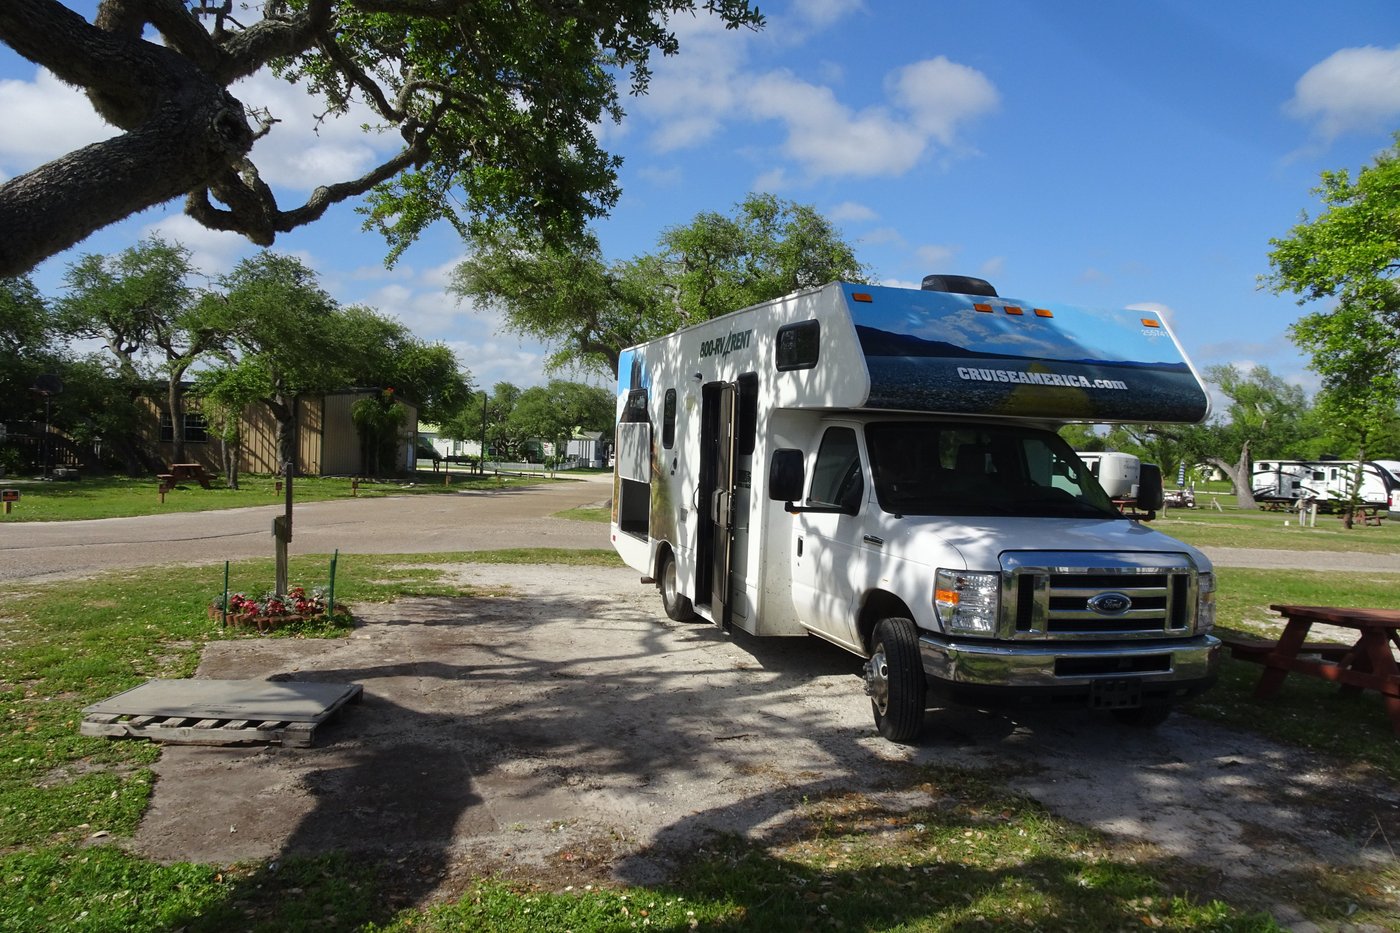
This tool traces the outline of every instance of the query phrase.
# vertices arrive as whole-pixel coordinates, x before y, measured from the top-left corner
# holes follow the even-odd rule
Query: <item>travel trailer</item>
[[[1390,508],[1400,488],[1400,481],[1381,463],[1369,461],[1320,460],[1310,461],[1262,460],[1254,463],[1251,484],[1254,497],[1260,503],[1281,502],[1289,503],[1301,499],[1313,499],[1323,510],[1337,510],[1345,507],[1355,491],[1357,504],[1370,508]]]
[[[1136,501],[1138,492],[1141,462],[1136,455],[1118,452],[1077,452],[1078,456],[1111,499],[1129,502]]]
[[[722,316],[624,351],[620,357],[612,542],[625,562],[659,587],[664,610],[671,619],[702,618],[758,636],[816,635],[865,658],[865,684],[879,733],[897,742],[914,739],[934,698],[980,705],[1056,703],[1109,710],[1122,721],[1155,726],[1177,701],[1209,687],[1216,673],[1215,577],[1202,553],[1124,516],[1055,429],[1066,422],[1199,422],[1208,415],[1208,395],[1165,320],[1152,311],[1095,312],[1051,303],[1003,299],[983,280],[932,275],[921,290],[835,282]],[[1137,508],[1161,508],[1161,477],[1155,467],[1143,464]]]

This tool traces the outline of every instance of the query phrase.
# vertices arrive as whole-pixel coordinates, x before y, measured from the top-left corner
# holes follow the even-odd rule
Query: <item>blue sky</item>
[[[1196,365],[1260,363],[1311,388],[1315,381],[1286,335],[1301,311],[1292,298],[1259,291],[1256,278],[1267,271],[1268,242],[1318,207],[1311,192],[1322,169],[1359,168],[1388,146],[1400,123],[1400,7],[1392,0],[1103,3],[1084,0],[990,0],[900,4],[853,0],[780,0],[760,4],[770,23],[761,33],[723,31],[705,17],[676,20],[682,54],[658,64],[649,96],[626,99],[627,121],[599,129],[608,147],[625,158],[621,203],[597,228],[609,259],[653,251],[662,229],[687,223],[700,211],[728,212],[751,190],[813,205],[833,220],[881,284],[912,285],[931,272],[982,275],[1006,295],[1034,302],[1158,309],[1169,317]],[[458,305],[443,287],[463,248],[450,229],[435,229],[391,270],[383,268],[384,245],[344,206],[316,224],[280,239],[274,248],[301,256],[343,303],[367,303],[455,350],[478,384],[541,382],[544,348],[504,331],[492,310]],[[260,75],[235,91],[245,103],[269,107],[282,121],[254,153],[287,205],[321,182],[359,172],[393,143],[360,133],[358,116],[310,134],[313,106],[299,91]],[[80,96],[0,46],[0,179],[12,177],[72,148],[110,135]],[[238,237],[199,229],[173,206],[132,217],[41,266],[33,276],[47,295],[59,292],[64,265],[82,252],[116,252],[154,231],[190,247],[203,270],[219,275],[253,249]],[[74,1],[67,5],[89,16],[95,3]]]

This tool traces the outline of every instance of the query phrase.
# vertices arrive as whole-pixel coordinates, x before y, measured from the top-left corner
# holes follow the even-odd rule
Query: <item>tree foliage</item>
[[[62,349],[59,345],[57,323],[49,304],[27,276],[0,278],[0,398],[6,399],[4,420],[28,420],[33,416],[38,396],[30,394],[35,378],[60,366],[63,356]]]
[[[69,266],[64,280],[70,293],[58,302],[60,326],[68,336],[102,340],[132,383],[161,377],[166,385],[165,409],[173,426],[174,462],[186,461],[182,426],[184,417],[183,379],[198,359],[222,346],[225,334],[204,315],[198,292],[188,282],[194,271],[187,248],[153,236],[111,257],[88,253]]]
[[[1324,172],[1316,192],[1327,206],[1323,213],[1294,227],[1288,238],[1271,240],[1270,262],[1274,270],[1265,282],[1276,292],[1289,291],[1299,295],[1300,304],[1313,300],[1336,299],[1329,308],[1304,315],[1289,331],[1294,342],[1311,356],[1310,367],[1323,378],[1318,406],[1326,412],[1333,433],[1344,433],[1343,446],[1355,447],[1363,456],[1382,426],[1393,420],[1400,393],[1400,232],[1400,136],[1394,146],[1359,171],[1354,182],[1347,171]]]
[[[1276,292],[1293,292],[1300,296],[1300,302],[1325,298],[1338,298],[1340,305],[1375,313],[1388,321],[1393,329],[1400,330],[1400,301],[1396,301],[1396,280],[1400,273],[1400,132],[1393,147],[1377,156],[1373,165],[1361,168],[1354,181],[1346,169],[1322,172],[1322,183],[1315,191],[1327,208],[1315,218],[1303,217],[1286,238],[1272,239],[1269,260],[1273,270],[1263,281]]]
[[[622,348],[750,305],[834,280],[866,281],[866,271],[832,225],[813,208],[765,195],[751,195],[738,205],[734,217],[702,212],[689,224],[662,232],[658,252],[608,264],[591,235],[582,248],[564,248],[505,224],[476,230],[471,240],[473,254],[456,268],[450,289],[460,297],[503,310],[508,328],[552,346],[551,368],[576,367],[613,375]]]
[[[592,0],[586,3],[483,0],[274,0],[237,10],[232,2],[185,3],[168,0],[102,0],[92,23],[56,0],[5,0],[0,5],[0,42],[87,93],[96,111],[119,132],[113,138],[77,150],[0,185],[0,275],[14,274],[137,211],[183,196],[186,213],[210,229],[236,231],[265,247],[282,233],[315,221],[333,204],[368,194],[366,222],[386,235],[394,257],[435,219],[465,227],[474,215],[505,218],[550,235],[570,234],[617,200],[616,159],[600,147],[592,127],[620,116],[619,79],[636,92],[646,91],[651,56],[679,50],[667,18],[701,12],[717,15],[727,27],[761,27],[763,17],[745,0]],[[354,178],[327,178],[302,204],[284,205],[260,171],[256,143],[277,131],[281,117],[237,81],[262,72],[306,86],[327,114],[342,115],[367,107],[375,132],[397,140],[383,160]]]

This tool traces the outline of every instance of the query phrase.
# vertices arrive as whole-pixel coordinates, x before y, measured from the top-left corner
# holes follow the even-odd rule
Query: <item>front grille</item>
[[[1194,568],[1182,562],[1180,566],[1145,566],[1136,561],[1121,567],[1078,568],[1062,566],[1034,567],[1015,562],[1008,567],[1006,599],[1003,603],[1013,615],[1011,622],[1015,637],[1074,640],[1132,637],[1140,638],[1181,636],[1191,627],[1194,598]]]

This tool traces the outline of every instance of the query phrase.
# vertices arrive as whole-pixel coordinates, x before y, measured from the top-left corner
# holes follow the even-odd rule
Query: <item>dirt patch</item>
[[[221,862],[333,851],[370,854],[412,868],[408,902],[442,896],[483,870],[547,879],[559,887],[588,880],[654,883],[715,829],[774,839],[806,801],[857,790],[892,812],[930,805],[912,765],[937,764],[992,768],[1054,812],[1119,838],[1215,868],[1221,893],[1236,896],[1310,866],[1395,866],[1389,840],[1400,839],[1400,788],[1390,781],[1352,775],[1301,752],[1178,714],[1156,731],[1138,731],[1090,713],[996,715],[960,709],[932,711],[919,747],[894,746],[876,736],[862,689],[860,660],[815,639],[759,640],[664,618],[654,589],[639,585],[634,571],[592,568],[465,565],[448,569],[463,585],[492,588],[490,596],[410,599],[358,608],[364,625],[335,641],[255,639],[209,644],[197,676],[213,678],[286,678],[363,684],[365,698],[323,726],[312,749],[166,747],[153,800],[133,847],[152,858]]]

